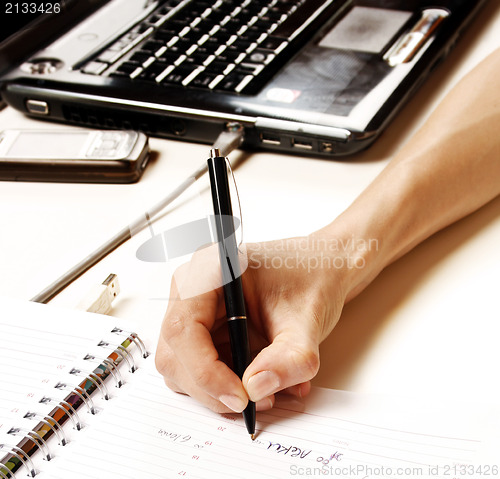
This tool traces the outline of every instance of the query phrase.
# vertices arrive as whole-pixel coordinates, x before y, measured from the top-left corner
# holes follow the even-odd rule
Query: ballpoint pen
[[[238,249],[235,236],[235,231],[227,171],[227,159],[221,155],[220,150],[213,148],[210,152],[210,157],[207,161],[210,180],[212,197],[221,269],[226,312],[234,371],[241,379],[245,370],[251,361],[251,356],[248,337],[246,312],[241,277],[241,270],[238,255]],[[255,433],[256,410],[254,402],[250,401],[243,412],[244,421],[248,432],[253,440]]]

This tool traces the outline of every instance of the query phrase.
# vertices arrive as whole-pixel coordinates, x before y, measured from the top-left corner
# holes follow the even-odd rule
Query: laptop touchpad
[[[412,15],[413,12],[365,7],[355,7],[320,41],[319,46],[327,48],[331,48],[360,51],[374,53],[381,53],[401,29]]]

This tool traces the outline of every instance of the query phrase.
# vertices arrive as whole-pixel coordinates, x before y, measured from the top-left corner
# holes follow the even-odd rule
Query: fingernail
[[[256,410],[259,411],[266,411],[272,409],[274,405],[274,401],[269,397],[259,400],[256,404]]]
[[[247,385],[247,393],[252,401],[256,402],[276,392],[280,387],[280,381],[278,376],[272,371],[263,371],[256,374],[249,379]]]
[[[247,405],[247,401],[246,401],[239,397],[235,395],[221,395],[218,400],[235,412],[239,413],[243,411]]]

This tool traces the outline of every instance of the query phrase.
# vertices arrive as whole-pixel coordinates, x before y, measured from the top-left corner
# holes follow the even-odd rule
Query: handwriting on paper
[[[272,450],[279,454],[288,455],[291,457],[299,457],[302,459],[308,456],[312,451],[310,450],[304,450],[298,447],[290,445],[291,446],[286,446],[279,443],[274,443],[269,441],[268,450]]]
[[[303,459],[314,453],[312,449],[305,449],[292,445],[285,445],[280,443],[267,440],[260,440],[255,440],[255,444],[263,447],[267,450],[279,455],[287,455],[290,457]],[[334,461],[341,461],[344,453],[337,450],[333,453],[323,456],[317,455],[316,461],[326,465]]]
[[[321,457],[321,456],[317,458],[317,462],[320,462],[325,465],[329,464],[332,461],[339,461],[343,458],[342,457],[344,454],[338,451],[336,451],[328,457]]]
[[[182,442],[187,442],[193,438],[189,435],[184,435],[177,433],[168,431],[161,429],[158,430],[158,435],[167,439],[169,439],[173,441]]]
[[[205,446],[213,445],[211,441],[207,441],[203,444],[195,439],[189,434],[181,434],[177,432],[168,431],[160,428],[157,432],[158,436],[159,436],[173,442],[188,444],[198,449],[202,449]]]

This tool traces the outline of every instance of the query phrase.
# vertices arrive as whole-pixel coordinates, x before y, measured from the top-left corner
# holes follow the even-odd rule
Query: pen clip
[[[231,164],[228,157],[225,157],[225,159],[226,165],[230,173],[236,194],[237,201],[238,205],[239,215],[240,226],[239,224],[240,232],[240,236],[239,241],[237,245],[239,250],[239,248],[243,242],[243,221],[241,205],[238,188]]]

